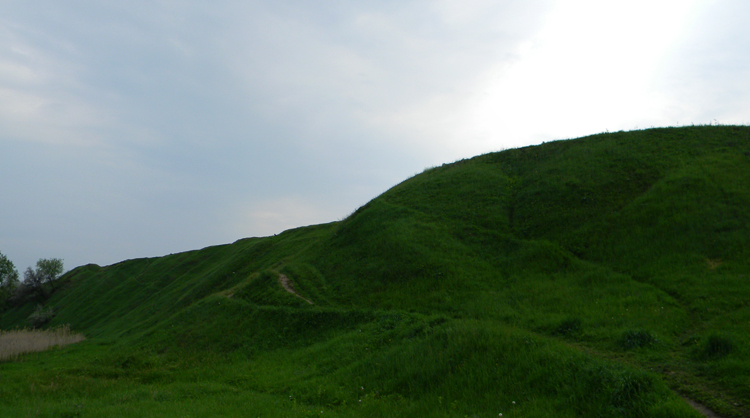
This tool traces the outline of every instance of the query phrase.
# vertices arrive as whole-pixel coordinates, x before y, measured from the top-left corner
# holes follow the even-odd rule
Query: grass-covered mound
[[[68,323],[88,336],[88,341],[49,353],[29,355],[21,362],[0,364],[0,416],[442,416],[449,417],[530,416],[698,416],[675,392],[701,402],[726,416],[749,416],[750,382],[750,127],[690,127],[605,134],[494,153],[426,170],[369,202],[343,221],[291,230],[273,237],[245,239],[231,244],[159,258],[132,260],[106,267],[81,266],[62,277],[66,285],[45,302],[57,312],[50,326]],[[35,308],[32,304],[4,311],[0,323],[4,329],[22,324]],[[281,274],[293,281],[295,296],[280,285]]]

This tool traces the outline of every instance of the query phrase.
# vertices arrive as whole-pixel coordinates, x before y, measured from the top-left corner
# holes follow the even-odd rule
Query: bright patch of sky
[[[750,3],[737,0],[642,1],[546,0],[531,1],[429,0],[368,2],[354,1],[138,1],[114,3],[89,0],[60,0],[43,4],[12,0],[0,3],[0,221],[0,250],[22,270],[40,258],[63,257],[68,269],[88,262],[106,265],[129,258],[160,255],[277,233],[289,228],[339,220],[391,186],[427,167],[496,150],[614,130],[709,123],[744,124],[750,123],[750,30],[743,20],[750,15]]]

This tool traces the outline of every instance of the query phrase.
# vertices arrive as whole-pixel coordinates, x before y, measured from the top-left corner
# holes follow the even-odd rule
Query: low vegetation
[[[107,267],[88,265],[71,270],[49,287],[42,312],[34,300],[6,307],[0,319],[3,329],[26,325],[35,312],[50,313],[46,327],[69,324],[89,337],[79,344],[1,364],[0,416],[71,416],[472,417],[700,417],[681,397],[699,402],[727,418],[750,416],[750,157],[750,127],[710,126],[611,133],[488,154],[430,169],[393,187],[339,222],[293,229],[272,237],[243,239],[234,243],[158,258],[129,260]]]
[[[33,330],[25,329],[9,331],[0,331],[0,361],[17,359],[21,354],[43,351],[53,347],[60,347],[86,340],[82,334],[71,332],[69,325],[64,325],[56,328],[45,330]]]

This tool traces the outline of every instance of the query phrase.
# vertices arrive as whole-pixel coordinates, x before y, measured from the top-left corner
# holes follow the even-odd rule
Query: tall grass
[[[62,346],[82,341],[86,338],[83,334],[71,332],[69,324],[67,324],[56,328],[45,330],[33,330],[25,329],[9,331],[0,331],[0,361],[17,359],[22,354],[26,353],[43,351],[49,348],[57,346]]]

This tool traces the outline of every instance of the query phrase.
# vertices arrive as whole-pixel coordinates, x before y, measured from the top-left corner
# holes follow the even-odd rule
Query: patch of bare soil
[[[288,277],[283,274],[279,274],[279,282],[284,289],[288,292],[299,298],[305,300],[309,304],[313,305],[313,302],[303,297],[296,292],[291,281]]]

